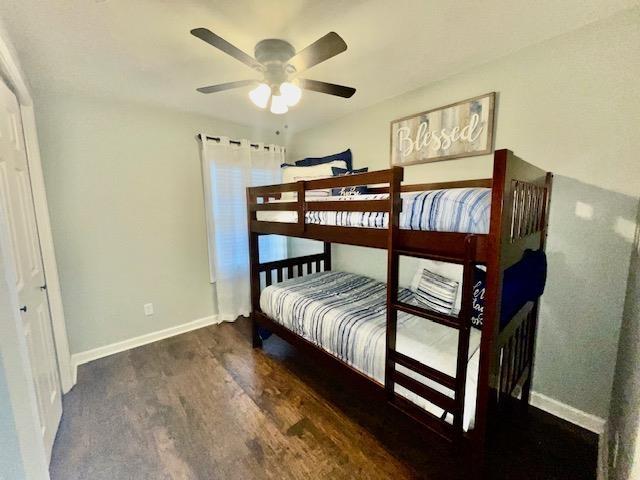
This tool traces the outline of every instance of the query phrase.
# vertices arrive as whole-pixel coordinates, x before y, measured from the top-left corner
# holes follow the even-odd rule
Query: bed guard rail
[[[297,219],[295,223],[289,223],[287,227],[281,227],[282,233],[286,233],[293,224],[298,232],[305,232],[305,214],[309,211],[368,212],[391,212],[393,198],[366,200],[340,200],[312,201],[308,202],[306,197],[308,192],[336,188],[356,186],[381,185],[387,187],[399,176],[402,180],[403,172],[401,166],[384,170],[322,179],[301,181],[289,183],[247,188],[247,203],[251,222],[258,222],[255,212],[264,211],[293,211],[297,213]],[[290,197],[282,194],[296,194]],[[275,222],[259,222],[263,223],[277,223]]]

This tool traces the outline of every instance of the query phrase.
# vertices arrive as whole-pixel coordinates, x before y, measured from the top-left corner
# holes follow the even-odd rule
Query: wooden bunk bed
[[[261,347],[259,328],[264,327],[309,354],[371,395],[389,403],[450,441],[471,441],[476,452],[483,449],[489,413],[519,392],[524,403],[528,404],[534,360],[535,340],[539,301],[529,301],[510,319],[504,328],[500,327],[502,283],[505,270],[519,261],[526,249],[545,250],[552,175],[520,159],[508,150],[495,151],[492,178],[428,184],[403,185],[403,169],[399,167],[367,173],[247,189],[253,346]],[[378,382],[267,316],[260,308],[261,283],[268,286],[286,279],[331,269],[331,242],[387,249],[386,348],[384,383]],[[491,187],[490,227],[487,234],[408,230],[400,228],[401,193],[466,187]],[[458,316],[442,314],[398,300],[399,259],[401,255],[461,264],[463,268],[462,307]],[[456,374],[452,376],[439,371],[396,350],[397,320],[400,311],[458,330]],[[484,310],[484,325],[481,333],[474,428],[465,432],[462,426],[471,321],[473,272],[476,265],[486,265],[486,288]],[[259,263],[259,235],[275,234],[324,241],[324,252],[317,254]],[[346,227],[305,223],[305,213],[310,211],[388,212],[388,228]],[[375,200],[329,201],[308,201],[306,193],[311,190],[351,186],[355,185],[377,185],[371,189],[377,193],[388,193],[388,198]],[[453,414],[451,423],[417,406],[396,392],[397,384]],[[258,211],[297,211],[297,220],[293,223],[258,220]],[[452,390],[454,396],[447,396],[398,370],[397,364]],[[291,201],[274,201],[286,192],[296,192],[297,198]]]

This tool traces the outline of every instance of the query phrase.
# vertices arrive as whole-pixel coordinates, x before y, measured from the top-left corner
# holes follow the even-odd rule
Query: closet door
[[[6,222],[12,252],[23,332],[25,336],[38,405],[41,430],[46,450],[49,458],[62,411],[61,391],[50,317],[43,266],[37,229],[20,112],[17,98],[0,79],[0,221]]]

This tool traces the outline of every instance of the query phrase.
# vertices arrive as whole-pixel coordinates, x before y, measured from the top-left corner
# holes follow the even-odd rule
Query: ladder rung
[[[453,426],[444,420],[419,407],[409,400],[399,395],[395,395],[393,399],[389,403],[395,408],[432,429],[448,441],[452,441],[452,438],[455,432]]]
[[[446,326],[458,329],[461,329],[461,323],[458,317],[441,313],[415,306],[402,302],[397,302],[392,304],[392,308],[417,316],[428,319]]]
[[[445,373],[428,366],[395,350],[391,350],[390,352],[392,360],[405,367],[450,389],[455,390],[456,386],[456,379]]]
[[[394,382],[404,387],[429,401],[448,412],[455,414],[457,412],[458,408],[454,399],[400,372],[396,371],[394,373]]]

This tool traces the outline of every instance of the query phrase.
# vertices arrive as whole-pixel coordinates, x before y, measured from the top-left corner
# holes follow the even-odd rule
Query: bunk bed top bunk
[[[400,166],[390,169],[346,176],[259,187],[248,188],[248,204],[251,231],[261,234],[276,234],[360,246],[387,249],[388,218],[396,199],[389,192],[392,184],[402,182],[403,170]],[[474,233],[479,236],[476,257],[479,262],[484,262],[486,257],[486,236],[488,232],[491,200],[491,179],[408,185],[400,185],[400,230],[397,241],[398,248],[420,254],[421,246],[439,244],[441,249],[426,251],[430,257],[460,263],[464,256],[466,233]],[[378,185],[367,189],[372,194],[346,197],[342,196],[317,197],[312,193],[319,190],[363,185]],[[463,218],[456,221],[443,222],[444,217],[451,221],[445,208],[434,214],[425,213],[423,207],[432,205],[434,201],[442,201],[443,197],[452,206],[462,197],[464,201],[458,211]],[[295,198],[282,199],[283,194],[295,193]],[[445,223],[444,228],[433,228],[440,223]]]
[[[402,185],[404,173],[402,167],[338,177],[248,188],[247,199],[250,231],[259,234],[276,234],[359,246],[388,249],[388,223],[386,219],[373,228],[369,225],[381,214],[388,216],[393,210],[398,210],[400,215],[394,248],[411,254],[449,262],[462,263],[467,254],[466,244],[470,233],[474,234],[474,262],[486,263],[491,234],[503,237],[514,246],[506,251],[503,260],[512,264],[519,260],[522,251],[528,248],[535,249],[539,248],[539,236],[545,216],[547,187],[550,182],[550,174],[520,159],[508,150],[497,150],[494,156],[494,170],[492,178],[445,182]],[[348,198],[334,196],[321,198],[313,195],[313,191],[374,184],[367,190],[374,195],[356,196]],[[440,216],[423,213],[415,215],[414,210],[432,204],[434,197],[439,201],[449,196],[451,206],[463,197],[463,205],[457,209],[442,209]],[[503,215],[508,216],[508,225],[498,222],[509,231],[491,232],[491,221],[500,219]],[[324,218],[342,216],[348,220],[331,224],[320,220],[328,211]],[[447,212],[467,218],[462,220],[441,222]],[[353,226],[354,220],[367,215],[367,226]],[[464,227],[459,231],[447,231],[455,228],[434,228],[439,222],[448,227]],[[291,214],[285,217],[272,214],[284,212]],[[403,204],[410,208],[405,209],[403,218]]]
[[[539,297],[546,273],[536,276],[537,287],[532,289],[526,274],[540,265],[528,252],[545,252],[552,175],[524,161],[506,149],[494,152],[493,178],[403,186],[403,169],[397,166],[387,170],[292,183],[247,188],[247,203],[251,272],[252,331],[254,346],[261,345],[260,326],[305,349],[354,382],[382,396],[392,405],[449,440],[463,438],[484,442],[490,405],[511,397],[517,386],[522,387],[522,400],[527,403],[533,368]],[[460,284],[462,293],[461,310],[454,315],[419,306],[398,284],[400,255],[460,264],[463,272]],[[366,278],[341,272],[331,273],[331,242],[384,249],[388,251],[387,285]],[[260,263],[258,237],[269,233],[324,241],[324,253]],[[418,215],[417,223],[406,219],[436,197],[458,199],[466,197],[476,200],[443,210],[459,218],[447,223],[446,214],[434,219],[429,215]],[[484,324],[481,333],[471,326],[475,273],[479,264],[485,268]],[[313,288],[314,282],[356,281],[379,293],[356,299],[327,288]],[[366,185],[374,196],[318,199],[312,191]],[[430,344],[425,335],[442,339]],[[362,218],[376,219],[370,224]]]
[[[400,213],[399,228],[407,230],[470,233],[486,234],[489,230],[489,223],[491,188],[477,187],[475,188],[458,188],[405,192],[401,193],[402,208]],[[307,194],[306,202],[308,206],[305,216],[305,224],[313,224],[348,227],[388,229],[388,212],[371,212],[315,210],[317,204],[310,202],[385,200],[389,198],[388,193],[365,193],[357,195],[329,195],[330,192],[323,192],[328,196],[312,196]],[[297,211],[258,211],[256,220],[263,221],[297,223]],[[287,200],[274,200],[273,202],[281,203]]]

